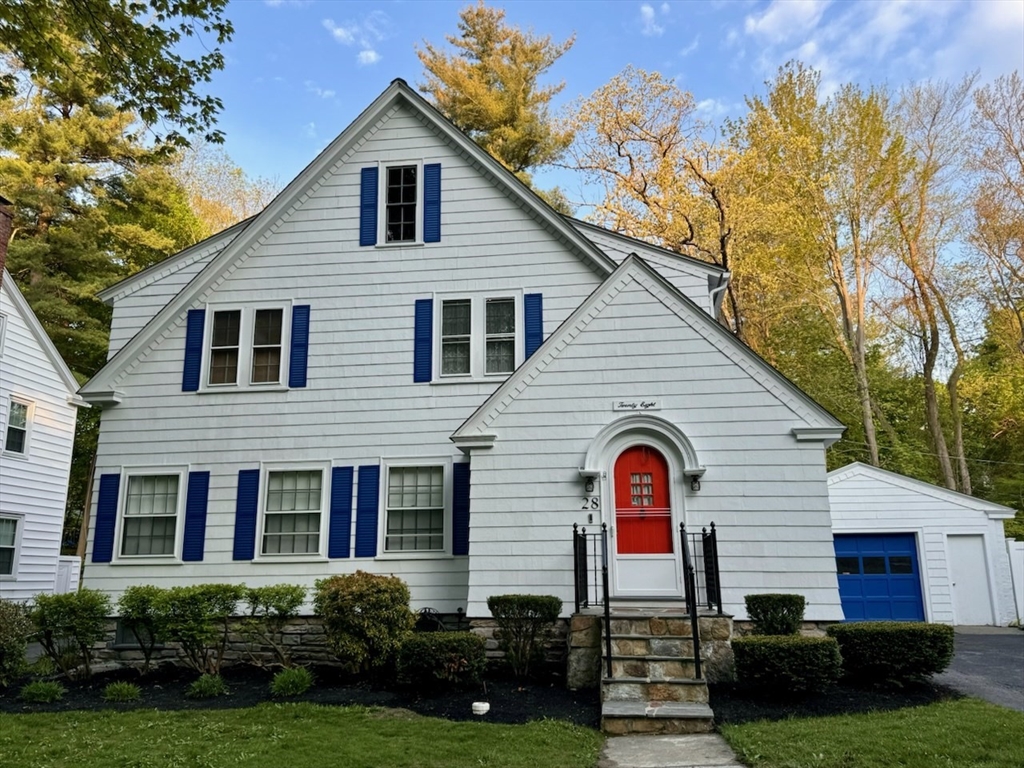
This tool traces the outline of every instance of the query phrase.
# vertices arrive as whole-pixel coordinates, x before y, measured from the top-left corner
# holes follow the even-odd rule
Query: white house
[[[610,526],[612,597],[640,601],[681,597],[679,526],[718,525],[725,610],[744,617],[743,595],[754,592],[797,592],[807,596],[809,620],[841,620],[823,451],[844,427],[735,338],[714,319],[729,275],[717,268],[559,215],[397,79],[260,214],[102,293],[114,308],[110,359],[80,394],[103,409],[84,584],[117,596],[131,583],[174,585],[199,582],[302,583],[358,569],[401,576],[411,587],[414,606],[485,617],[487,596],[514,591],[558,595],[570,613],[573,599],[572,524]]]
[[[4,270],[0,292],[0,434],[3,442],[0,446],[0,599],[26,601],[40,593],[56,593],[77,590],[81,560],[77,557],[60,557],[60,549],[77,413],[77,408],[86,405],[77,395],[78,384],[8,273]]]
[[[1012,509],[858,462],[832,471],[828,477],[839,584],[844,611],[848,620],[875,619],[919,620],[960,625],[1005,625],[1016,618],[1009,562],[1002,521],[1015,515]]]

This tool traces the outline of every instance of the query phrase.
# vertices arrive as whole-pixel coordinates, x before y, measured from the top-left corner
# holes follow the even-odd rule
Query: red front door
[[[617,554],[669,554],[673,552],[673,543],[669,486],[669,471],[666,459],[658,450],[649,446],[640,445],[627,448],[616,460],[614,473],[615,489],[616,548]]]

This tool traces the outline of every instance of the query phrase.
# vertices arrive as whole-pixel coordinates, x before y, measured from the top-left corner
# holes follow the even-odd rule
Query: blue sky
[[[887,2],[831,2],[824,0],[641,1],[516,0],[488,3],[505,9],[510,23],[560,41],[576,34],[575,46],[550,70],[549,81],[567,83],[555,107],[592,92],[628,65],[661,72],[692,93],[702,111],[711,118],[742,114],[744,96],[763,91],[763,85],[785,61],[795,57],[820,70],[826,92],[844,82],[901,84],[931,77],[954,79],[978,68],[983,82],[1024,66],[1024,2],[1020,0],[891,0]],[[397,76],[414,85],[422,81],[422,69],[414,50],[426,40],[438,44],[457,31],[458,12],[468,2],[283,0],[233,0],[227,12],[235,27],[234,40],[226,47],[227,67],[215,75],[209,89],[225,102],[219,125],[227,134],[225,149],[250,175],[271,177],[282,187]],[[587,193],[568,171],[539,174],[540,186],[562,185],[577,202]]]

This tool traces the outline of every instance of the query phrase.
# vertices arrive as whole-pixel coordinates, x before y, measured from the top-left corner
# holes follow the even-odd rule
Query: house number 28
[[[598,496],[583,497],[583,503],[582,510],[596,510],[600,508],[600,497]]]

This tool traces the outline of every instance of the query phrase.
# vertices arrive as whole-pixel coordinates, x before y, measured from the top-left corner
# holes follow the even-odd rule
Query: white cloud
[[[658,24],[656,20],[656,10],[649,4],[645,3],[640,7],[641,27],[641,31],[644,36],[658,36],[662,35],[665,28]]]
[[[315,94],[318,97],[324,99],[330,99],[335,97],[336,91],[329,89],[323,89],[318,86],[313,81],[307,80],[304,84],[307,92]]]
[[[709,118],[719,118],[728,113],[729,109],[728,105],[724,102],[718,99],[709,98],[699,101],[695,106],[695,112],[702,117]]]
[[[670,11],[670,7],[668,2],[663,2],[660,7],[661,14],[668,14]]]
[[[682,57],[685,57],[698,50],[700,39],[699,35],[694,38],[692,42],[679,51],[679,55]]]
[[[750,15],[745,18],[744,29],[747,34],[759,37],[771,44],[778,44],[797,36],[808,33],[816,27],[829,3],[828,0],[774,0],[763,13]]]
[[[315,139],[317,136],[317,131],[316,127],[315,122],[310,122],[305,126],[303,130],[303,134],[308,138]]]
[[[380,61],[381,57],[374,49],[366,49],[359,52],[357,59],[360,66],[372,65]]]
[[[358,29],[356,25],[339,26],[333,20],[328,18],[323,20],[322,24],[331,34],[336,41],[345,45],[351,45],[355,42]]]

